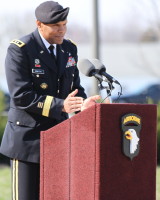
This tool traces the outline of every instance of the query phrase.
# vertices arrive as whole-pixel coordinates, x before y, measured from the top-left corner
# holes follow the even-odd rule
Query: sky
[[[72,22],[78,22],[85,25],[89,25],[92,18],[92,13],[93,5],[92,7],[93,0],[59,0],[58,2],[65,7],[70,7],[70,12],[68,18]],[[123,14],[127,7],[128,2],[132,0],[99,0],[99,11],[100,17],[102,20],[102,22],[105,22],[105,20],[109,20],[107,21],[118,19]],[[0,9],[0,14],[2,15],[7,12],[19,14],[22,14],[28,10],[30,10],[34,12],[35,8],[41,3],[45,1],[43,0],[6,0],[8,1],[3,1],[3,4],[1,4]]]
[[[155,7],[159,7],[160,9],[160,0],[98,0],[99,10],[99,20],[100,24],[116,24],[116,26],[123,26],[128,18],[133,17],[137,17],[136,22],[141,21],[142,21],[142,26],[146,20],[142,18],[147,18],[151,19],[155,17],[156,15],[151,7],[154,7],[153,2],[156,2]],[[68,18],[69,22],[74,23],[79,23],[84,25],[82,26],[87,26],[91,27],[92,23],[93,15],[93,0],[58,0],[59,3],[65,7],[70,7],[70,12]],[[7,13],[14,14],[22,16],[25,12],[29,11],[33,12],[33,16],[34,15],[34,11],[37,6],[41,3],[45,1],[43,0],[6,0],[8,1],[3,1],[3,4],[1,4],[0,9],[0,16],[5,14]]]

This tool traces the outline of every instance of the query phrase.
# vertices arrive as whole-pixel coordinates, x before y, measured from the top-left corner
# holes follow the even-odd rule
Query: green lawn
[[[157,186],[156,191],[156,200],[159,200],[160,198],[160,165],[157,169],[157,176],[156,181],[157,179],[157,183],[156,188]]]
[[[0,200],[11,200],[11,179],[10,168],[8,167],[0,167]]]
[[[10,185],[11,183],[10,178],[11,180],[10,171],[9,167],[0,167],[0,200],[10,200],[11,198],[11,185]],[[157,170],[157,198],[155,199],[159,200],[160,198],[160,167],[158,167]]]

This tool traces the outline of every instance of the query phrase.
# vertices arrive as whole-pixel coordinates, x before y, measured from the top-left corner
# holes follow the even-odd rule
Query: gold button
[[[48,88],[48,84],[44,83],[43,83],[39,86],[43,89],[47,89]]]

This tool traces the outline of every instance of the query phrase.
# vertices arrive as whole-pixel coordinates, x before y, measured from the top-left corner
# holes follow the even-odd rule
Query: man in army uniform
[[[46,1],[38,6],[35,11],[37,28],[33,33],[23,37],[19,40],[12,40],[7,53],[5,65],[7,81],[11,99],[10,108],[8,115],[8,120],[2,142],[0,152],[11,159],[12,177],[13,187],[12,196],[13,200],[39,200],[39,163],[40,149],[39,144],[40,136],[40,132],[48,129],[58,124],[68,118],[68,113],[78,112],[81,111],[95,103],[95,100],[99,99],[99,96],[95,96],[87,98],[83,88],[80,84],[79,72],[77,68],[77,47],[69,40],[63,39],[66,32],[67,18],[69,8],[63,8],[58,2],[50,1]]]

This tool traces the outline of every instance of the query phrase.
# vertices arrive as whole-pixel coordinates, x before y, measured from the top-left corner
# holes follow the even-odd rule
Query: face
[[[37,20],[37,26],[40,32],[45,39],[51,44],[61,44],[63,42],[64,36],[66,32],[67,28],[67,20],[58,22],[59,23],[51,24],[44,24],[41,22]]]

